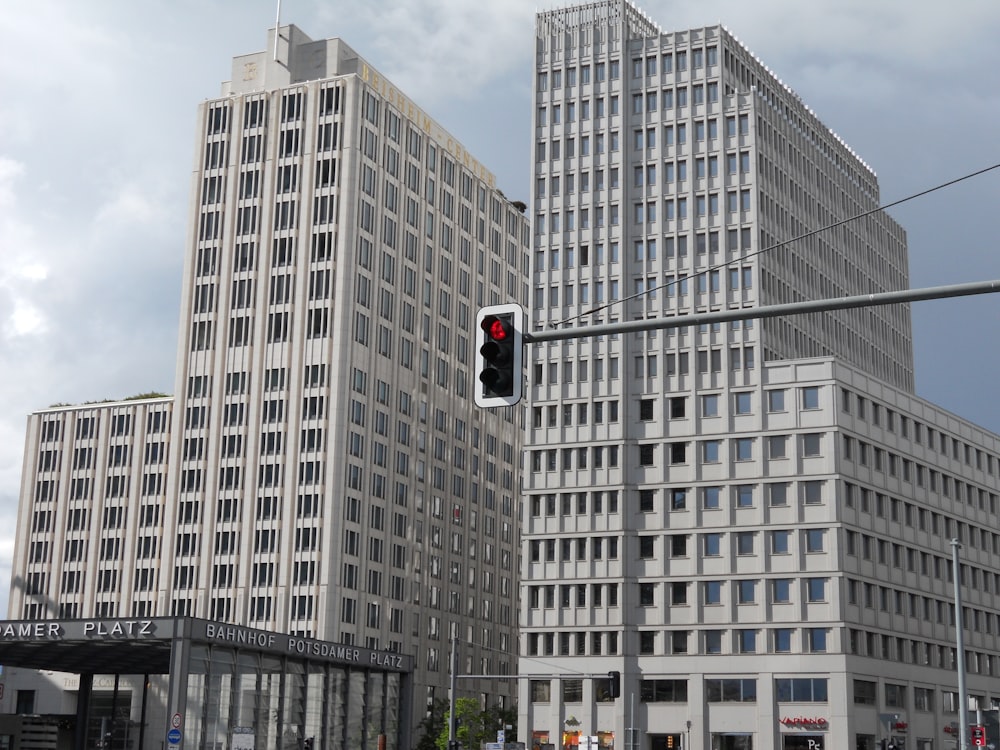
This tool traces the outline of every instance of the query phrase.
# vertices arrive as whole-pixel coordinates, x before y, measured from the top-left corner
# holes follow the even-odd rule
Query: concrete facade
[[[538,746],[587,744],[636,750],[873,747],[892,736],[923,750],[946,746],[958,719],[949,574],[952,536],[963,541],[971,692],[984,709],[995,703],[999,569],[995,557],[999,438],[915,397],[909,309],[897,306],[532,345],[523,504],[520,725],[522,737]],[[908,288],[905,234],[879,207],[875,173],[722,26],[667,33],[627,1],[611,0],[538,14],[533,124],[532,325],[538,329],[746,307]],[[611,696],[608,672],[621,672],[621,698]],[[812,231],[861,214],[866,217],[821,233]]]
[[[415,720],[427,703],[447,696],[449,637],[462,639],[464,672],[496,675],[514,672],[516,620],[516,471],[523,425],[519,409],[485,412],[475,409],[470,389],[475,311],[484,304],[526,298],[528,220],[495,186],[495,178],[435,121],[341,40],[314,41],[290,25],[260,53],[236,58],[221,96],[199,106],[174,397],[167,399],[43,410],[29,418],[10,615],[15,618],[191,616],[411,655],[415,661]],[[508,680],[464,681],[463,692],[501,703],[512,693]]]

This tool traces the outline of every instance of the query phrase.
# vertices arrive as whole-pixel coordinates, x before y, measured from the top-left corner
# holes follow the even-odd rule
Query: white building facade
[[[994,559],[1000,444],[996,436],[914,397],[910,311],[899,306],[532,345],[528,375],[531,398],[523,482],[520,731],[534,746],[587,744],[647,750],[851,747],[872,750],[880,739],[899,738],[924,750],[953,743],[958,710],[949,572],[952,536],[963,541],[969,680],[977,704],[988,709],[1000,696],[995,687],[998,566]],[[532,325],[537,328],[677,315],[908,288],[905,235],[879,207],[876,175],[722,26],[665,34],[630,3],[613,0],[540,13],[536,31],[533,169]],[[620,673],[620,697],[614,697],[609,672]],[[869,212],[828,232],[812,231]]]
[[[496,189],[494,176],[419,107],[341,40],[313,41],[292,25],[270,37],[267,51],[237,58],[221,96],[199,106],[174,398],[46,410],[30,416],[9,616],[13,618],[192,616],[416,656],[417,719],[426,703],[447,697],[449,638],[462,639],[463,673],[496,675],[514,672],[517,586],[516,472],[523,430],[520,410],[475,410],[471,392],[475,313],[482,304],[526,299],[529,231],[526,216]],[[509,680],[464,680],[462,690],[492,704],[510,698]]]

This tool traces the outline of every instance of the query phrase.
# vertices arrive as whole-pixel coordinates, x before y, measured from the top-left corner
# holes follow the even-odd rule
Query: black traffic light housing
[[[609,681],[609,696],[612,698],[618,698],[621,694],[621,671],[611,671],[608,673]]]
[[[518,304],[503,304],[483,308],[477,313],[476,326],[476,367],[477,381],[474,385],[476,405],[483,407],[510,406],[519,402],[523,394],[523,330],[524,312]]]

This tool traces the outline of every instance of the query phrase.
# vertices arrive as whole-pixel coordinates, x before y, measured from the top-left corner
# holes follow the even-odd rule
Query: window
[[[643,489],[639,491],[639,511],[646,513],[653,512],[655,508],[655,490]]]
[[[775,530],[771,532],[771,550],[772,554],[789,554],[789,542],[791,534],[790,530]]]
[[[670,542],[670,557],[687,557],[687,535],[679,534],[669,536]]]
[[[738,555],[752,555],[754,552],[754,544],[755,532],[746,531],[736,533],[736,551]]]
[[[711,417],[718,416],[719,412],[718,408],[719,398],[718,394],[707,394],[701,396],[702,412],[702,417]]]
[[[740,461],[750,461],[753,457],[753,453],[752,449],[753,445],[753,438],[737,438],[734,440],[735,452],[735,460]]]
[[[756,679],[705,679],[705,693],[708,702],[756,702],[757,695],[756,688]]]
[[[792,631],[790,628],[778,628],[773,631],[773,649],[775,653],[787,653],[791,652]]]
[[[756,580],[740,580],[737,584],[737,602],[741,604],[755,603],[756,589]]]
[[[771,580],[771,597],[772,603],[787,603],[790,601],[791,579],[787,578],[777,578]]]
[[[767,393],[767,397],[768,411],[772,413],[785,411],[785,390],[770,390],[765,393]]]
[[[877,683],[872,681],[854,679],[854,703],[861,705],[876,705],[877,701],[877,695],[876,693]]]
[[[550,702],[551,698],[551,683],[547,680],[531,680],[530,685],[531,698],[532,702]]]
[[[819,387],[815,386],[805,387],[801,389],[801,397],[802,409],[810,410],[811,409],[819,409]]]
[[[750,414],[751,412],[751,398],[752,394],[749,392],[739,392],[734,394],[734,405],[735,413],[739,415]]]
[[[782,459],[787,458],[787,436],[783,435],[777,435],[767,437],[768,455],[769,459]]]
[[[718,509],[720,506],[720,487],[715,486],[713,487],[705,487],[701,489],[702,497],[702,505],[703,509]]]
[[[819,433],[802,434],[802,454],[806,457],[819,456],[821,452],[821,439],[822,435]]]
[[[808,529],[805,531],[806,537],[806,552],[821,552],[824,550],[825,536],[825,529]]]
[[[674,442],[669,444],[668,443],[669,453],[669,460],[670,464],[683,464],[687,462],[687,443],[683,442]]]
[[[658,702],[688,702],[687,681],[682,679],[643,679],[640,686],[640,700],[645,703]]]
[[[703,537],[703,552],[704,556],[719,556],[721,553],[721,533],[707,533],[702,535]]]
[[[722,630],[704,630],[704,652],[707,654],[717,654],[722,653]]]
[[[757,649],[757,635],[758,631],[750,629],[742,629],[737,631],[737,647],[740,653],[756,653]]]
[[[582,701],[583,697],[583,681],[580,679],[563,679],[561,681],[563,702],[570,703],[578,703]]]
[[[768,498],[770,506],[783,506],[787,505],[787,495],[788,483],[772,483],[767,485],[768,493]]]
[[[687,582],[679,581],[675,581],[670,584],[671,590],[671,605],[682,605],[687,604]]]
[[[828,698],[827,678],[775,678],[775,690],[777,701],[782,702],[827,702]]]
[[[673,488],[671,491],[671,510],[681,510],[686,509],[686,495],[687,493],[686,489],[680,488]]]
[[[906,686],[887,682],[884,686],[885,692],[885,707],[890,708],[904,708],[906,705],[905,698]]]
[[[689,631],[672,631],[670,634],[670,649],[672,654],[684,654],[688,653],[688,649]]]
[[[716,463],[720,461],[720,449],[721,441],[715,440],[702,441],[702,461],[705,463]]]
[[[826,590],[827,578],[808,578],[806,581],[806,587],[807,601],[812,602],[819,602],[826,601]]]
[[[643,399],[639,401],[639,419],[643,421],[650,421],[654,419],[654,399]]]
[[[934,688],[928,688],[914,687],[914,706],[915,710],[925,712],[934,712]]]
[[[737,485],[735,489],[735,503],[737,508],[748,508],[753,506],[753,489],[754,489],[753,485]]]
[[[686,417],[686,398],[682,396],[676,396],[674,397],[670,397],[668,401],[669,415],[670,419],[681,419]]]
[[[809,652],[818,653],[826,652],[827,648],[827,642],[828,630],[824,628],[807,628],[806,631],[808,648]]]
[[[717,604],[721,604],[721,581],[705,581],[703,584],[704,604],[708,605]]]
[[[639,466],[653,466],[655,458],[655,444],[639,445]]]
[[[804,504],[818,504],[822,503],[822,493],[824,482],[821,480],[807,480],[801,484],[802,488],[802,499]]]
[[[656,537],[650,536],[643,536],[639,538],[639,555],[640,559],[652,559],[655,554],[655,541]]]
[[[652,607],[655,603],[655,583],[639,583],[639,606],[646,607]]]

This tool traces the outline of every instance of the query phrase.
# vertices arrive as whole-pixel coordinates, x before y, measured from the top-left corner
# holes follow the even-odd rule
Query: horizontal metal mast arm
[[[609,672],[602,673],[572,673],[560,674],[546,673],[524,674],[460,674],[456,675],[456,679],[501,679],[508,680],[531,679],[560,679],[609,678]]]
[[[933,299],[956,297],[1000,292],[1000,280],[952,285],[792,303],[754,308],[743,308],[651,319],[645,319],[561,329],[524,332],[524,340],[529,343],[552,341],[624,333],[674,328],[738,320],[759,319],[861,307],[886,305]]]

